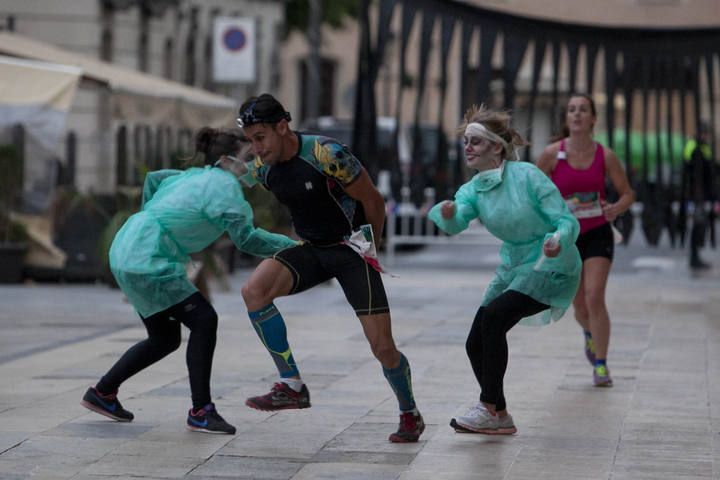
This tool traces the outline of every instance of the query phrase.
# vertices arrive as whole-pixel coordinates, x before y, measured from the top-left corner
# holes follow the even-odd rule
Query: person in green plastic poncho
[[[560,318],[573,299],[580,280],[581,262],[575,242],[579,232],[579,224],[569,210],[555,185],[534,164],[508,160],[518,146],[525,145],[525,141],[510,125],[510,114],[492,111],[480,106],[469,109],[460,128],[464,135],[467,166],[479,172],[458,190],[453,201],[444,201],[434,206],[429,213],[429,218],[448,234],[457,234],[466,228],[471,220],[479,219],[490,233],[503,241],[500,252],[501,262],[475,317],[466,342],[466,350],[474,373],[481,387],[480,401],[463,415],[452,419],[450,425],[458,431],[494,434],[512,434],[517,430],[508,412],[503,392],[503,380],[508,360],[507,332],[524,318],[527,324],[545,324]]]
[[[239,131],[204,128],[196,136],[196,151],[204,153],[207,167],[184,170],[164,170],[148,173],[144,184],[142,210],[130,217],[114,238],[109,253],[111,270],[120,287],[141,317],[148,333],[148,338],[132,346],[94,386],[88,389],[81,403],[87,408],[118,421],[130,422],[135,417],[117,401],[117,390],[125,380],[176,350],[181,344],[181,323],[190,329],[186,356],[193,406],[187,417],[188,428],[202,432],[235,434],[235,429],[218,414],[211,399],[210,390],[211,367],[216,340],[217,314],[210,304],[188,279],[185,269],[190,254],[202,250],[226,232],[240,250],[257,256],[266,257],[298,244],[286,236],[271,233],[253,226],[253,213],[242,192],[240,180],[247,171],[244,161],[250,146]]]

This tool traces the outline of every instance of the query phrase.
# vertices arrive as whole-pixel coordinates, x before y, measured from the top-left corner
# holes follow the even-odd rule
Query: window
[[[61,169],[58,176],[58,185],[67,185],[72,186],[75,182],[76,161],[77,143],[77,134],[73,131],[69,131],[66,137],[65,143],[66,153],[65,164]]]
[[[462,106],[483,103],[487,105],[493,105],[493,90],[490,83],[497,80],[502,80],[502,69],[493,68],[491,74],[490,81],[487,86],[488,98],[478,98],[481,94],[480,70],[476,67],[468,67],[462,83]]]
[[[190,18],[190,24],[185,51],[185,59],[186,57],[184,82],[189,85],[194,85],[196,77],[196,64],[195,59],[196,41],[196,37],[198,33],[198,15],[199,9],[195,7],[191,9]]]
[[[205,89],[212,91],[214,90],[214,84],[212,71],[214,32],[214,25],[216,17],[220,16],[221,10],[218,8],[214,8],[210,11],[209,20],[209,27],[205,37],[204,54],[204,85]]]
[[[168,79],[173,79],[174,73],[174,40],[168,36],[165,41],[163,57],[163,76]]]
[[[154,169],[161,169],[166,167],[165,161],[167,160],[166,149],[165,132],[163,126],[157,126],[155,133],[155,154]]]
[[[144,144],[143,139],[143,127],[139,125],[134,126],[133,139],[133,180],[135,185],[140,185],[143,179],[146,167],[143,161],[143,148]]]
[[[323,57],[320,61],[320,85],[313,88],[319,88],[318,97],[319,104],[318,113],[319,116],[329,116],[333,115],[336,84],[335,78],[337,66],[335,61]],[[303,60],[300,65],[301,73],[301,119],[306,119],[308,108],[307,104],[308,94],[308,69],[307,60]]]
[[[152,130],[150,126],[143,126],[144,142],[143,144],[144,148],[144,153],[143,157],[145,166],[149,170],[156,170],[153,143],[153,137]]]
[[[140,12],[140,26],[138,42],[138,69],[143,72],[149,72],[149,34],[150,12],[141,5]]]
[[[127,144],[127,128],[123,125],[116,131],[116,185],[129,185],[130,176],[128,171]]]
[[[192,140],[192,131],[189,129],[182,129],[178,131],[177,138],[177,149],[181,154],[186,155],[193,155],[194,151]]]

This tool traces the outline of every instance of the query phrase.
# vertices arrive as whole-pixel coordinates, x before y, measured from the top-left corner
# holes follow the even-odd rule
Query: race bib
[[[565,198],[565,201],[572,214],[579,219],[598,217],[603,216],[602,207],[600,203],[599,192],[576,192]]]
[[[367,224],[360,226],[359,230],[354,231],[343,243],[347,245],[364,259],[363,260],[378,272],[388,274],[393,277],[396,276],[389,273],[380,263],[378,257],[371,225]]]
[[[374,237],[371,225],[367,224],[360,226],[360,229],[352,232],[351,236],[344,242],[353,249],[357,253],[364,257],[372,257],[377,258],[377,252],[374,240]]]

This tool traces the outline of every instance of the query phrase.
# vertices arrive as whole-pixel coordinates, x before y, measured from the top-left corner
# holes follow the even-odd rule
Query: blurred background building
[[[256,91],[275,90],[278,84],[279,72],[277,56],[284,18],[283,1],[225,0],[87,0],[47,1],[1,0],[0,5],[0,26],[5,34],[0,41],[0,55],[79,66],[83,69],[81,82],[67,118],[67,133],[52,155],[59,160],[60,170],[50,173],[61,183],[71,183],[84,192],[113,193],[118,185],[138,184],[143,168],[169,167],[173,154],[188,150],[192,129],[205,125],[232,126],[236,99]],[[256,65],[254,79],[242,82],[218,81],[212,73],[216,46],[213,42],[214,22],[218,17],[240,17],[253,20],[256,35],[252,44]],[[33,183],[50,182],[54,179],[26,178],[26,190],[33,190]],[[31,140],[26,146],[26,159],[38,156]],[[175,108],[178,102],[183,103],[184,109]],[[25,137],[33,138],[32,130]]]
[[[476,102],[513,110],[516,121],[532,142],[522,159],[533,161],[558,129],[561,105],[571,90],[590,91],[597,102],[599,117],[596,132],[599,140],[612,143],[624,161],[644,201],[662,201],[667,208],[679,199],[673,196],[683,141],[695,134],[698,119],[707,119],[715,134],[720,126],[714,119],[720,98],[718,46],[703,50],[720,30],[718,0],[447,0],[0,0],[0,145],[9,145],[21,164],[19,180],[12,182],[21,200],[19,211],[54,219],[34,241],[44,243],[51,257],[55,243],[74,261],[82,265],[114,212],[125,209],[117,199],[138,188],[147,170],[182,165],[182,159],[192,152],[193,131],[204,125],[233,127],[236,108],[248,95],[273,92],[293,114],[293,127],[331,135],[353,147],[387,198],[413,208],[450,193],[467,178],[455,129],[464,110]],[[617,55],[616,76],[607,74],[606,48],[594,40],[613,36],[630,39],[614,48],[633,55]],[[635,76],[646,75],[645,88],[624,96],[628,80],[620,75],[633,61]],[[89,222],[87,213],[69,221],[67,213],[91,196],[95,220]],[[372,121],[374,138],[368,138],[368,126],[355,124]],[[670,213],[654,223],[669,221]],[[648,47],[647,38],[658,40]]]
[[[172,88],[160,79],[193,87],[172,95],[184,97],[186,104],[227,110],[250,94],[268,91],[278,95],[301,125],[317,126],[317,116],[330,117],[325,123],[350,120],[354,116],[360,46],[358,22],[361,0],[289,2],[303,10],[319,4],[322,25],[316,41],[319,57],[313,69],[312,11],[300,13],[300,20],[286,18],[286,2],[277,0],[78,0],[52,1],[0,0],[0,29],[24,38],[13,42],[6,36],[0,44],[0,54],[61,63],[55,50],[42,51],[45,45],[61,49],[70,54],[62,59],[77,65],[85,59],[101,60],[130,71],[154,76],[153,84],[159,91]],[[233,120],[208,117],[195,113],[198,122],[180,121],[175,112],[162,116],[144,100],[133,107],[119,69],[112,72],[113,86],[88,69],[69,113],[65,138],[54,153],[59,160],[58,181],[75,184],[81,191],[113,192],[117,185],[136,184],[142,167],[155,168],[169,165],[172,154],[187,149],[192,129],[202,122],[231,125]],[[668,28],[718,27],[720,21],[716,0],[611,0],[607,2],[551,0],[466,0],[462,3],[520,16],[576,24],[617,27]],[[419,115],[420,123],[435,123],[441,114],[444,135],[450,136],[478,83],[480,53],[474,41],[468,53],[468,65],[460,66],[460,29],[455,31],[447,57],[446,105],[440,115],[440,29],[436,28],[430,41],[427,72]],[[399,65],[401,16],[395,14],[376,83],[377,115],[394,117],[399,107],[401,121],[409,125],[414,120],[421,41],[419,16],[405,48],[406,70],[402,79]],[[246,17],[255,21],[254,56],[257,61],[256,76],[249,82],[216,81],[213,74],[213,23],[219,17]],[[535,111],[536,116],[552,118],[552,58],[547,54],[540,73]],[[527,125],[527,103],[532,84],[532,63],[525,58],[515,80],[517,120]],[[503,106],[503,54],[501,41],[496,43],[492,56],[490,96],[482,101]],[[553,122],[535,122],[530,158],[535,159],[552,133]],[[603,124],[606,99],[601,87],[602,64],[595,69],[595,95]],[[587,91],[584,62],[579,61],[578,88]],[[561,68],[560,90],[569,91],[567,68]],[[406,100],[396,106],[398,85],[402,83]],[[377,21],[377,2],[373,2],[370,15]],[[161,98],[163,94],[148,94],[146,98]],[[9,45],[27,39],[22,47]],[[119,101],[107,97],[112,90]],[[218,95],[204,95],[199,89]]]
[[[613,27],[638,27],[650,30],[658,28],[681,28],[720,27],[720,10],[717,0],[611,0],[599,2],[591,0],[463,0],[467,4],[519,16],[572,24]],[[320,47],[322,90],[319,108],[319,114],[349,120],[354,114],[360,40],[358,19],[348,15],[342,29],[323,24]],[[280,85],[280,95],[298,118],[305,119],[307,81],[306,64],[311,50],[306,32],[293,31],[284,44],[280,55],[283,73]],[[400,76],[399,66],[401,15],[395,14],[376,83],[377,115],[394,117]],[[446,134],[451,134],[463,112],[469,105],[463,98],[463,80],[459,63],[461,46],[460,31],[456,28],[448,55],[447,103],[443,115]],[[427,86],[422,96],[421,121],[433,123],[437,121],[441,79],[440,58],[438,52],[441,47],[440,28],[435,28],[430,45]],[[410,122],[414,114],[414,99],[418,92],[418,70],[421,31],[419,15],[406,46],[405,101],[400,105],[402,118]],[[521,125],[527,123],[527,103],[532,81],[532,52],[528,52],[516,78],[515,87],[517,91],[516,116]],[[552,59],[548,54],[542,66],[536,114],[551,117]],[[502,82],[503,58],[502,43],[497,41],[492,57],[491,98],[483,100],[502,106]],[[536,122],[531,157],[537,159],[551,133],[552,122]],[[598,64],[594,93],[603,124],[606,99],[602,88],[603,68]],[[474,87],[472,77],[477,76],[479,54],[474,43],[469,53],[468,75],[471,79],[464,88],[471,91]],[[562,59],[560,85],[563,91],[568,91],[567,55]],[[580,61],[579,90],[587,90],[584,67]],[[377,23],[377,1],[371,5],[371,23]]]
[[[103,276],[103,263],[110,240],[126,215],[137,207],[139,187],[147,170],[183,166],[184,159],[193,152],[192,136],[200,126],[233,127],[239,99],[256,92],[277,90],[280,76],[278,56],[284,23],[284,2],[275,0],[0,0],[0,146],[0,176],[8,180],[0,185],[0,245],[5,240],[10,209],[24,223],[30,237],[30,250],[24,262],[36,275],[61,270],[81,279]],[[9,170],[19,173],[10,179]]]

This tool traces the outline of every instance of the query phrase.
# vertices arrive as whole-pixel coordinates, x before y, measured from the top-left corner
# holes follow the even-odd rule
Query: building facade
[[[720,11],[716,0],[610,0],[606,2],[553,0],[539,2],[534,0],[463,0],[469,5],[483,7],[518,16],[593,26],[659,28],[700,28],[720,26]],[[466,89],[472,89],[479,69],[478,42],[473,38],[468,65],[460,65],[461,33],[457,27],[450,44],[445,105],[440,115],[441,54],[441,29],[436,25],[429,45],[430,51],[426,86],[419,101],[421,122],[436,122],[441,115],[447,135],[451,135],[465,108]],[[353,117],[355,106],[355,93],[358,70],[359,34],[357,20],[347,19],[345,28],[338,30],[323,26],[321,51],[323,71],[321,114],[348,119]],[[376,85],[377,115],[395,116],[398,106],[402,122],[414,121],[418,88],[417,72],[421,54],[420,19],[416,18],[407,44],[405,77],[401,78],[398,58],[400,46],[398,35],[391,35],[387,42]],[[281,55],[283,73],[280,89],[281,96],[294,112],[304,112],[304,73],[309,50],[305,34],[295,32],[284,42]],[[531,158],[537,158],[549,138],[556,133],[559,113],[551,100],[552,78],[554,67],[550,55],[546,54],[540,73],[539,91],[535,104]],[[521,128],[528,128],[527,107],[531,85],[533,48],[529,47],[515,79],[515,118]],[[504,107],[502,74],[504,66],[502,41],[497,41],[492,56],[490,95],[484,101],[498,107]],[[595,64],[593,95],[598,106],[600,130],[606,124],[603,61],[600,55]],[[560,65],[559,90],[566,94],[570,90],[567,72],[568,55],[564,50]],[[583,65],[586,52],[581,48],[579,53],[578,90],[587,90],[588,86]],[[402,19],[397,14],[392,17],[392,32],[400,32]],[[615,100],[618,120],[622,118],[623,100],[619,95]],[[401,81],[404,85],[403,102],[395,106]],[[377,22],[377,11],[372,9],[370,22],[374,26]],[[703,102],[704,118],[709,113],[710,105]],[[635,126],[640,128],[641,116],[635,115]],[[654,119],[655,113],[651,102],[649,116]],[[720,105],[716,96],[716,112]],[[640,112],[637,104],[634,112]]]
[[[150,75],[149,84],[163,79],[171,84],[180,83],[189,86],[188,95],[207,91],[239,102],[250,92],[277,90],[280,74],[277,58],[284,17],[283,1],[279,0],[35,0],[0,0],[0,29],[89,58],[100,60],[125,69]],[[112,96],[117,89],[111,84],[100,84],[84,76],[69,114],[65,139],[52,154],[59,162],[60,172],[50,172],[62,183],[71,183],[83,192],[112,193],[120,185],[137,184],[142,169],[168,167],[172,153],[189,150],[192,131],[172,118],[161,123],[139,113],[133,116],[119,115],[123,95]],[[213,20],[219,16],[255,18],[256,32],[255,44],[256,76],[253,83],[217,83],[212,76],[213,46]],[[34,147],[29,141],[25,157],[35,155]],[[222,126],[232,126],[232,120]]]

